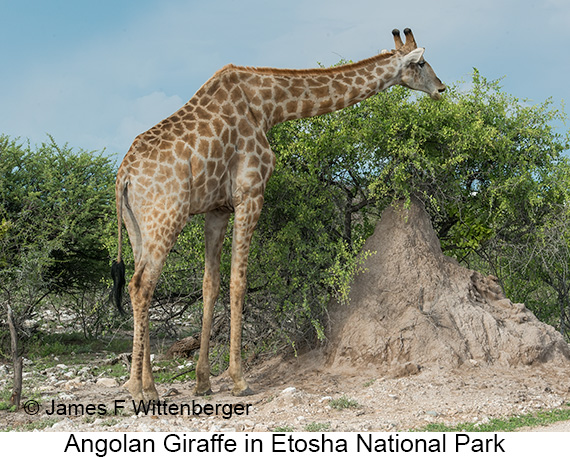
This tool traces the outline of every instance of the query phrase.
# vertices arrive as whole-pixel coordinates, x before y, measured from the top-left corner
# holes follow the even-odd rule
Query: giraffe
[[[250,241],[262,208],[265,188],[274,168],[275,159],[265,134],[273,126],[287,120],[314,116],[338,110],[363,100],[396,84],[428,93],[433,99],[439,99],[446,88],[423,57],[425,49],[417,47],[412,31],[406,28],[404,44],[397,29],[392,32],[396,48],[364,60],[338,67],[301,70],[244,67],[228,65],[216,72],[181,109],[135,138],[119,169],[116,182],[116,197],[119,233],[118,256],[112,267],[115,300],[121,310],[121,292],[124,282],[121,229],[124,221],[133,248],[135,269],[129,287],[134,319],[133,349],[130,379],[125,384],[134,400],[158,400],[158,394],[153,380],[150,357],[149,306],[165,260],[183,227],[192,215],[205,213],[205,268],[203,280],[203,313],[200,352],[196,368],[196,395],[211,394],[210,369],[208,357],[213,311],[220,287],[220,254],[230,214],[234,213],[230,286],[230,311],[231,315],[229,372],[234,384],[232,394],[240,396],[253,394],[243,375],[241,360],[242,313]]]

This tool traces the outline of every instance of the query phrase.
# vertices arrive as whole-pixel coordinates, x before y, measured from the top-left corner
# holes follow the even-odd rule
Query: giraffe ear
[[[404,63],[407,64],[417,63],[421,61],[422,58],[425,51],[425,48],[416,48],[404,56]]]

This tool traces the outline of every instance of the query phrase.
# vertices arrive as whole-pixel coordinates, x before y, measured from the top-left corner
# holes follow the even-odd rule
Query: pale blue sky
[[[136,135],[147,129],[182,106],[215,71],[225,64],[303,68],[334,64],[341,58],[355,60],[366,58],[393,47],[392,28],[412,28],[419,46],[426,47],[426,57],[442,80],[449,83],[468,78],[474,66],[483,76],[493,79],[505,76],[503,87],[515,96],[539,103],[552,96],[555,106],[570,98],[570,51],[570,3],[566,0],[429,0],[407,0],[403,2],[376,0],[210,0],[96,0],[28,0],[10,1],[0,0],[0,133],[38,143],[46,140],[46,133],[53,135],[57,142],[89,150],[106,149],[109,154],[122,158]]]

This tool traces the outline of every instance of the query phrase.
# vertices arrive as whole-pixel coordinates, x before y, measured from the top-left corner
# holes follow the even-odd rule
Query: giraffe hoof
[[[134,393],[130,392],[132,399],[135,402],[145,402],[145,398],[142,392],[136,393]]]
[[[233,392],[232,390],[232,395],[238,397],[243,397],[247,396],[254,395],[254,392],[248,387],[244,388],[246,389],[241,390],[237,390],[234,388]]]
[[[122,388],[128,391],[130,394],[133,400],[137,402],[146,400],[145,399],[142,390],[139,384],[139,386],[133,385],[134,383],[129,379],[128,381],[123,384]]]
[[[159,395],[156,389],[152,389],[146,390],[143,389],[144,398],[149,401],[155,402],[159,400]]]
[[[204,391],[199,391],[198,388],[195,388],[194,391],[194,395],[199,396],[206,396],[214,394],[210,387]]]

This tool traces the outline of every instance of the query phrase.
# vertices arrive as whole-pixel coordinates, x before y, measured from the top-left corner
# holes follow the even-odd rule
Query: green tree
[[[546,211],[543,203],[537,206],[543,210],[538,223],[534,223],[534,218],[527,231],[514,238],[500,239],[492,248],[501,265],[501,270],[509,296],[528,305],[541,320],[555,326],[568,337],[570,332],[570,212],[568,191],[570,187],[570,164],[562,160],[542,184],[548,192],[558,192],[558,197],[551,200]],[[546,200],[538,191],[537,197]]]
[[[363,241],[369,236],[382,209],[397,199],[418,195],[425,201],[445,252],[477,268],[499,276],[508,292],[516,299],[512,279],[524,273],[520,270],[507,272],[508,257],[504,247],[526,244],[547,222],[548,215],[566,201],[565,191],[568,181],[554,175],[567,161],[562,154],[568,147],[567,138],[556,133],[553,124],[565,118],[564,113],[555,109],[550,101],[534,105],[517,99],[502,91],[499,81],[489,81],[475,71],[467,91],[451,85],[441,101],[435,102],[398,86],[347,109],[328,115],[286,123],[276,127],[270,133],[270,141],[278,158],[277,167],[266,192],[266,203],[254,242],[260,246],[252,258],[250,280],[269,283],[263,294],[251,295],[250,300],[262,299],[263,306],[273,306],[276,314],[282,316],[281,327],[294,328],[294,333],[307,335],[307,328],[322,330],[331,294],[344,287],[330,287],[333,283],[346,282],[357,267],[355,260]]]
[[[3,286],[4,299],[10,302],[20,328],[23,321],[34,317],[47,297],[58,297],[67,296],[69,305],[73,307],[78,296],[82,296],[87,289],[103,286],[101,281],[108,275],[109,254],[105,242],[109,234],[109,220],[114,218],[114,185],[115,169],[110,158],[83,151],[75,152],[67,146],[59,147],[53,139],[34,150],[4,136],[0,136],[0,282]]]

